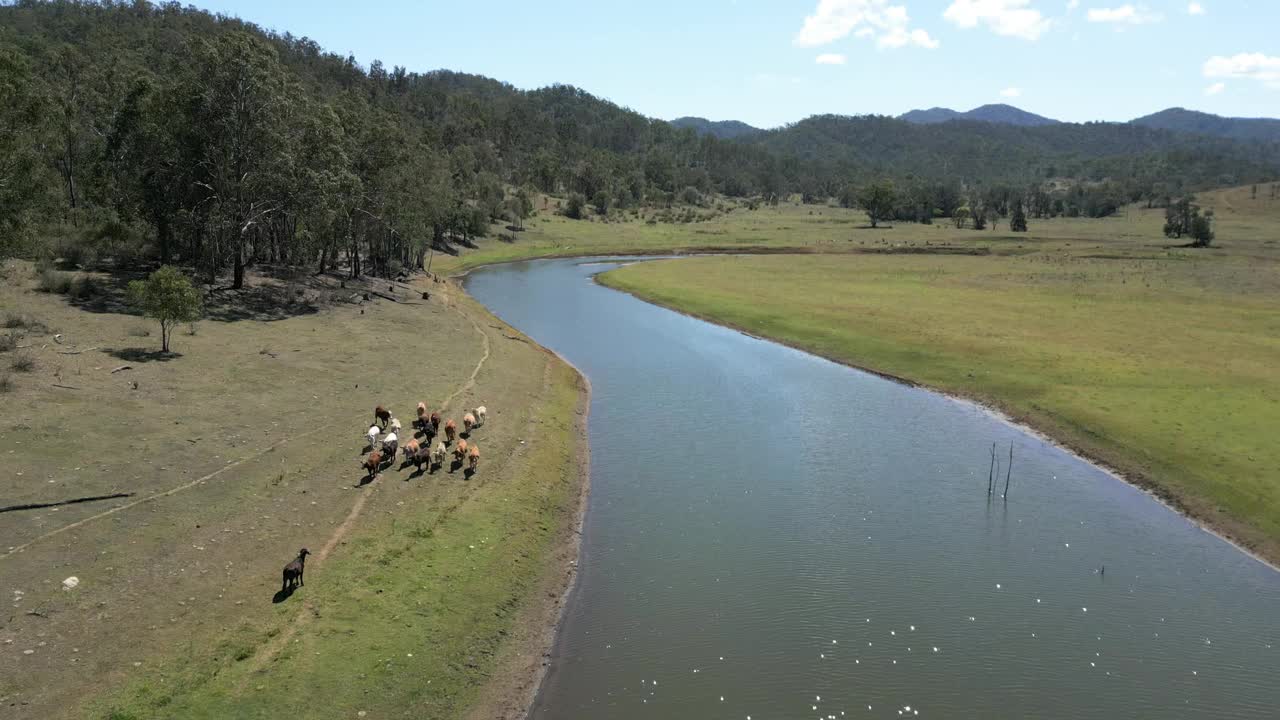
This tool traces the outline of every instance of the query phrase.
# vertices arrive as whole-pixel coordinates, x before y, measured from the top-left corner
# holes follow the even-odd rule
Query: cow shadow
[[[274,595],[272,600],[273,604],[278,604],[284,602],[294,593],[298,586],[290,585],[279,589]]]

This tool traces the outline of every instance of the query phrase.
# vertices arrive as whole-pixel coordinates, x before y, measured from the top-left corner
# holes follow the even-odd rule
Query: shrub
[[[70,291],[74,281],[74,277],[72,274],[51,269],[46,269],[40,272],[37,285],[40,290],[51,293],[60,294],[65,294]]]
[[[143,327],[136,326],[129,329],[128,335],[134,337],[149,337],[151,334],[149,330]]]
[[[66,265],[86,267],[97,261],[96,251],[82,240],[62,236],[51,244],[50,249],[53,257],[60,260]]]
[[[35,366],[35,362],[34,358],[27,354],[21,354],[14,357],[10,363],[10,369],[16,372],[30,372],[34,370]]]
[[[586,198],[580,193],[570,193],[561,212],[566,217],[573,219],[579,219],[583,218],[586,204]]]
[[[0,375],[0,393],[7,393],[13,390],[14,384],[11,377],[8,373]]]
[[[78,300],[86,300],[100,295],[102,291],[102,285],[98,279],[92,276],[85,275],[74,278],[67,294],[71,297]]]
[[[12,331],[0,336],[0,352],[8,352],[16,349],[22,336],[18,333]]]
[[[46,332],[49,329],[43,323],[37,320],[33,316],[14,313],[7,313],[3,322],[3,327],[7,329],[26,329],[38,333]]]
[[[74,299],[83,300],[98,296],[102,291],[102,284],[97,278],[86,275],[81,275],[49,269],[45,269],[39,274],[38,285],[39,289],[46,292],[66,295]]]

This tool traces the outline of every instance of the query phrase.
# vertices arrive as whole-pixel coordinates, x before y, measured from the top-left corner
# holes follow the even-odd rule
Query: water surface
[[[1280,574],[1206,533],[1149,497],[1075,457],[970,406],[653,306],[591,282],[608,264],[556,259],[504,265],[472,273],[466,288],[493,312],[580,367],[594,386],[590,425],[592,487],[578,581],[534,718],[722,718],[1251,718],[1280,716]],[[1004,464],[1011,442],[1015,449],[1008,502],[987,496],[991,443],[996,442]]]

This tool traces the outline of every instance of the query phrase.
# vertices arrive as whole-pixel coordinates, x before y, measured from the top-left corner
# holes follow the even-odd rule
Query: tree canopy
[[[193,266],[210,281],[229,270],[235,287],[254,263],[310,264],[322,272],[343,262],[349,273],[387,276],[421,265],[427,251],[484,236],[493,221],[522,222],[532,204],[508,198],[537,191],[577,197],[607,213],[641,204],[702,203],[715,194],[748,199],[752,206],[798,195],[807,201],[867,205],[849,189],[893,187],[874,196],[873,224],[889,218],[926,222],[953,215],[964,203],[1007,217],[1012,196],[1024,197],[1028,216],[1104,216],[1131,201],[1161,204],[1201,187],[1274,180],[1280,173],[1280,144],[1187,135],[1138,126],[1097,123],[1028,128],[960,121],[926,126],[886,117],[816,116],[780,129],[720,138],[639,114],[566,85],[524,91],[490,78],[444,70],[420,73],[325,51],[313,41],[177,4],[73,0],[17,0],[0,11],[0,253],[41,251],[27,242],[35,225],[71,226],[91,238],[110,227],[112,256]]]
[[[200,317],[203,301],[199,292],[181,271],[171,266],[163,266],[144,280],[131,281],[128,287],[129,301],[146,316],[157,320],[161,327],[162,351],[169,352],[172,328],[183,322],[193,322]]]

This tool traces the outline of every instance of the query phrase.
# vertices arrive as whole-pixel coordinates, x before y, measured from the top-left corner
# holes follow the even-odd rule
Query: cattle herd
[[[487,407],[481,406],[465,413],[462,419],[463,430],[459,433],[457,423],[452,419],[443,420],[438,412],[429,412],[427,406],[420,402],[416,409],[416,418],[413,422],[414,435],[401,446],[398,435],[402,430],[401,422],[381,405],[375,407],[373,424],[367,429],[364,436],[369,452],[362,462],[362,467],[367,473],[366,482],[373,481],[384,467],[395,463],[398,451],[401,455],[402,466],[412,464],[419,472],[425,467],[430,473],[442,468],[451,451],[454,469],[467,465],[466,474],[470,477],[478,468],[480,451],[477,445],[468,442],[473,430],[484,425],[487,414]],[[444,436],[437,440],[442,430]]]
[[[429,412],[424,403],[418,403],[413,428],[413,436],[401,446],[399,442],[399,434],[402,430],[401,422],[380,404],[374,410],[374,422],[364,434],[369,453],[360,464],[368,473],[363,482],[372,482],[382,469],[394,463],[399,451],[402,461],[401,468],[412,463],[420,473],[424,467],[431,473],[443,467],[452,447],[453,470],[465,466],[468,478],[477,471],[480,455],[479,446],[468,442],[473,430],[484,425],[487,415],[487,407],[481,406],[463,414],[462,420],[463,430],[459,434],[455,420],[449,419],[443,422],[443,438],[437,440],[442,428],[442,418],[438,412]],[[311,553],[304,547],[295,559],[285,566],[283,572],[281,593],[286,594],[303,584],[306,556]]]

